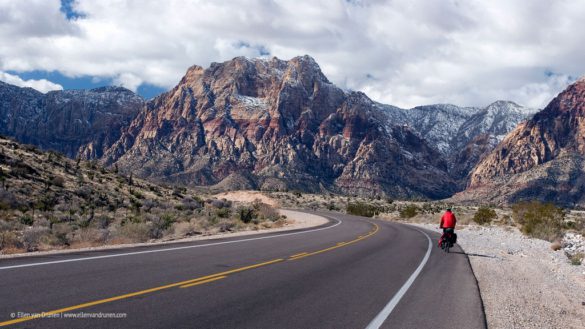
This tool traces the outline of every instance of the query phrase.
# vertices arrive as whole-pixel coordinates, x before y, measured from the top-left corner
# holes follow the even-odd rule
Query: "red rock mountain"
[[[388,124],[386,115],[365,94],[358,92],[345,92],[329,82],[311,56],[304,56],[285,61],[274,58],[269,60],[238,58],[222,63],[213,63],[207,70],[195,65],[190,68],[177,86],[170,91],[149,102],[124,132],[118,142],[105,155],[106,164],[117,164],[121,170],[131,171],[142,177],[193,185],[214,185],[231,188],[296,189],[317,191],[326,189],[353,194],[377,194],[395,197],[424,197],[439,198],[451,195],[455,188],[452,180],[447,173],[447,165],[439,153],[408,127]]]
[[[546,108],[537,114],[530,120],[521,124],[513,131],[486,157],[478,164],[472,174],[468,189],[457,198],[477,198],[481,195],[490,200],[506,202],[512,202],[524,199],[542,199],[570,205],[585,203],[585,164],[583,160],[585,155],[585,79],[581,79],[569,87],[550,102]]]

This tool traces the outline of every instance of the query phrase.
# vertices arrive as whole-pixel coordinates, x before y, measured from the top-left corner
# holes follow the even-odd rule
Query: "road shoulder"
[[[547,241],[529,238],[521,234],[517,229],[506,227],[485,227],[470,225],[457,231],[458,242],[468,256],[479,286],[484,305],[489,328],[582,328],[585,318],[585,275],[583,266],[571,265],[561,251],[553,251]],[[411,224],[428,229],[437,231],[435,224]]]

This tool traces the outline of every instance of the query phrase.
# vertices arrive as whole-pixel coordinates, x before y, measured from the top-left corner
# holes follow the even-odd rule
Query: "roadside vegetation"
[[[563,232],[570,227],[565,221],[566,213],[564,209],[558,207],[551,203],[542,203],[535,201],[518,203],[512,206],[514,220],[521,226],[522,232],[529,236],[544,240],[553,241],[561,237]]]
[[[480,206],[476,212],[473,217],[473,221],[478,224],[483,225],[490,224],[493,220],[497,218],[497,215],[495,210],[491,208],[484,206]]]
[[[564,209],[549,203],[544,203],[537,201],[523,202],[507,207],[493,205],[456,205],[438,201],[402,201],[379,197],[342,196],[331,193],[319,194],[311,194],[296,191],[292,192],[272,192],[266,194],[277,201],[284,207],[334,211],[367,217],[373,217],[390,220],[423,223],[438,224],[441,216],[447,207],[451,207],[458,218],[458,225],[468,225],[473,223],[481,225],[496,225],[510,227],[517,227],[525,234],[531,237],[552,241],[559,238],[565,232],[570,231],[585,234],[585,211],[577,209],[570,210]]]
[[[0,137],[0,254],[5,254],[43,250],[88,247],[103,245],[177,239],[185,237],[281,226],[286,222],[275,209],[258,201],[246,203],[236,203],[199,194],[186,188],[156,185],[119,172],[117,168],[105,168],[93,161],[71,160],[58,153],[40,151],[34,146],[20,144]]]

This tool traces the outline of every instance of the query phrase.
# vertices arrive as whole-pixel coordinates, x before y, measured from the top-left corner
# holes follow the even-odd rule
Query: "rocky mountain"
[[[484,108],[470,107],[461,107],[449,104],[441,104],[421,106],[410,109],[403,109],[386,105],[379,106],[385,112],[390,125],[400,123],[409,126],[431,145],[437,149],[447,161],[450,175],[457,181],[460,188],[465,187],[468,175],[473,167],[497,145],[507,133],[511,132],[519,123],[531,117],[537,110],[526,108],[509,101],[497,101]]]
[[[0,82],[0,134],[11,136],[21,142],[37,145],[43,149],[60,151],[69,157],[97,158],[101,157],[106,149],[119,139],[122,127],[127,126],[144,104],[143,99],[129,90],[119,87],[105,87],[88,90],[77,90],[55,91],[44,94],[29,88],[21,88]]]
[[[240,57],[224,63],[214,63],[207,70],[193,65],[175,88],[151,101],[133,121],[117,143],[106,153],[106,162],[134,172],[143,177],[196,185],[221,185],[234,188],[293,189],[317,191],[323,188],[353,194],[383,194],[396,197],[424,197],[441,198],[454,192],[453,182],[447,173],[447,165],[439,153],[410,128],[399,125],[389,125],[384,114],[365,94],[358,92],[345,92],[328,81],[315,61],[309,55],[285,61],[274,58],[270,60],[248,59]]]
[[[504,135],[534,112],[511,102],[499,101],[484,108],[462,107],[445,104],[431,105],[405,109],[373,102],[364,93],[344,91],[329,82],[315,61],[307,55],[290,60],[237,58],[223,63],[213,63],[208,69],[192,66],[176,87],[147,103],[125,88],[105,87],[96,89],[59,91],[42,94],[29,88],[21,88],[0,83],[0,134],[11,136],[19,141],[62,152],[72,158],[97,159],[148,179],[188,185],[212,185],[219,189],[255,188],[276,190],[297,189],[312,191],[327,190],[351,194],[384,195],[405,198],[413,197],[440,198],[449,196],[466,186],[470,170],[497,145]]]
[[[530,120],[521,124],[511,133],[483,160],[479,163],[471,175],[471,179],[467,191],[458,196],[461,199],[483,197],[494,201],[511,202],[526,199],[543,199],[571,205],[585,203],[585,164],[584,160],[585,152],[585,79],[581,79],[569,87],[548,104],[546,108],[537,114]]]

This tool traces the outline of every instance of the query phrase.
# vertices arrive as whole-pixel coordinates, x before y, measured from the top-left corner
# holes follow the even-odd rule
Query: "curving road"
[[[0,326],[21,328],[352,328],[486,328],[485,317],[478,288],[466,255],[457,246],[450,255],[436,248],[438,234],[405,225],[334,213],[316,213],[330,219],[329,223],[321,227],[282,233],[261,234],[256,236],[158,246],[63,254],[0,260]]]

